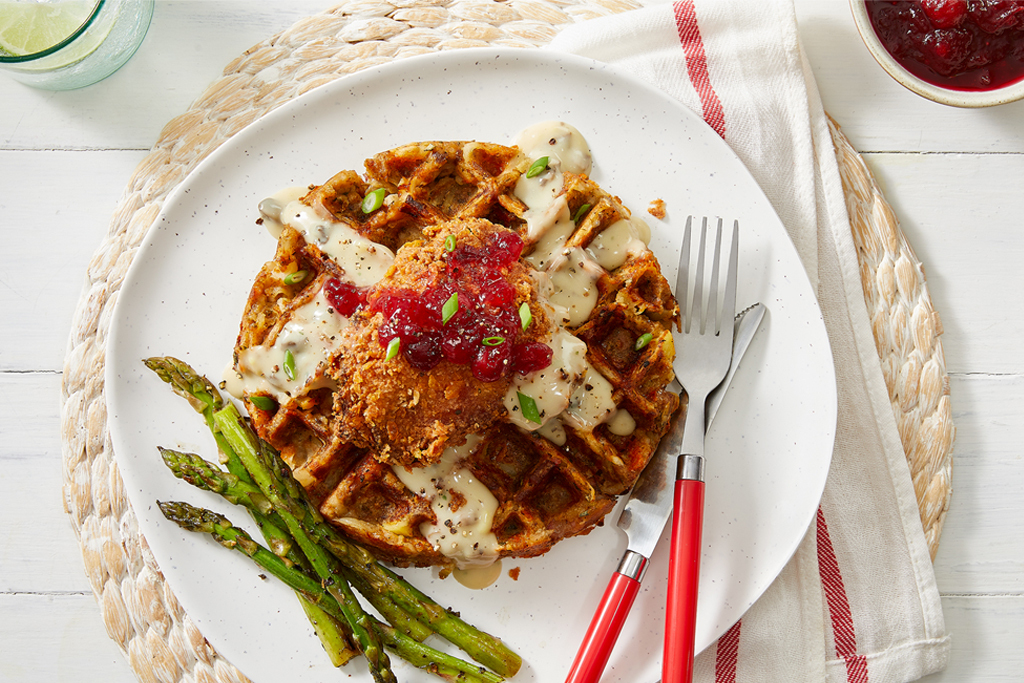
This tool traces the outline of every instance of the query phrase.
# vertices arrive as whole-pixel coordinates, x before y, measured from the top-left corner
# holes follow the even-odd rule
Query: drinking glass
[[[0,0],[0,69],[15,79],[30,86],[52,90],[68,90],[92,84],[109,76],[122,66],[137,50],[148,30],[154,10],[154,0]]]

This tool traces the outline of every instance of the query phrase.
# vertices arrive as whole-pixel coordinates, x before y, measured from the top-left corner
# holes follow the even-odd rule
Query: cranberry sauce
[[[324,295],[336,312],[345,317],[351,317],[359,307],[366,304],[366,291],[350,283],[341,281],[336,278],[330,278],[324,285]]]
[[[956,90],[993,90],[1024,79],[1024,0],[866,0],[867,9],[875,31],[886,49],[903,67],[921,79],[944,88]]]
[[[379,343],[386,348],[397,337],[401,354],[415,369],[428,370],[436,366],[442,359],[469,366],[477,379],[487,382],[498,380],[514,372],[525,374],[549,366],[553,352],[546,344],[529,341],[518,341],[523,325],[515,300],[515,291],[506,278],[510,267],[518,260],[523,248],[522,240],[515,232],[501,231],[486,235],[483,246],[457,244],[451,236],[446,244],[446,276],[440,283],[421,292],[396,288],[380,289],[370,304],[370,310],[381,313],[385,320],[378,332]]]

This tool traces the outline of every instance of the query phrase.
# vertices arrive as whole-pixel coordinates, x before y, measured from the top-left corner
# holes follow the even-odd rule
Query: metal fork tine
[[[675,291],[684,327],[684,329],[688,329],[689,311],[687,293],[688,295],[688,283],[690,248],[691,238],[692,216],[688,216],[685,224],[683,241],[678,264],[676,288]]]
[[[719,218],[717,227],[712,265],[712,271],[706,311],[706,316],[712,324],[711,329],[714,334],[718,334],[720,330],[719,299],[719,279],[722,235],[723,229],[723,220]],[[708,328],[705,326],[701,332],[706,332]]]
[[[697,257],[696,270],[692,301],[685,331],[689,332],[694,316],[697,318],[698,330],[703,333],[705,324],[703,287],[705,255],[706,251],[707,218],[705,217],[702,221]]]
[[[734,223],[730,251],[729,262],[726,283],[725,295],[723,305],[723,319],[731,321],[735,314],[736,304],[736,294],[738,263],[738,236],[739,230],[738,219]]]

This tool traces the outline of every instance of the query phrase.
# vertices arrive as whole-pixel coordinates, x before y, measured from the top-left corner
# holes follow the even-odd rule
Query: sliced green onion
[[[387,194],[386,188],[381,187],[367,194],[364,198],[361,207],[361,209],[364,214],[368,214],[380,208],[383,204],[384,199]]]
[[[298,284],[304,281],[307,275],[307,270],[298,270],[292,273],[291,273],[284,278],[284,283],[288,285]]]
[[[496,346],[501,344],[505,342],[505,338],[501,336],[490,336],[492,337],[487,337],[482,340],[482,343],[487,346]]]
[[[543,156],[534,161],[526,172],[526,178],[532,178],[540,174],[546,170],[548,166],[549,160],[549,156]]]
[[[588,203],[581,205],[573,217],[573,223],[579,223],[587,212],[591,209],[592,205]]]
[[[524,302],[519,309],[519,314],[521,321],[523,331],[529,326],[532,321],[532,312],[527,302]]]
[[[654,336],[650,333],[643,333],[637,340],[635,344],[635,350],[639,351],[648,345],[652,340]]]
[[[388,344],[386,350],[385,361],[390,360],[397,356],[399,352],[400,348],[400,338],[395,336]]]
[[[444,243],[444,247],[447,252],[453,252],[456,246],[456,240],[454,235],[448,235],[445,239]]]
[[[295,361],[294,356],[291,350],[285,350],[283,369],[288,380],[295,380]]]
[[[459,308],[458,299],[458,293],[453,293],[443,305],[442,310],[442,324],[446,324],[457,312]]]
[[[255,396],[250,396],[249,401],[257,408],[263,411],[272,411],[277,405],[275,400],[269,397],[261,395],[257,395]]]
[[[542,424],[542,419],[535,400],[531,397],[521,392],[517,392],[520,406],[524,418],[537,424]]]

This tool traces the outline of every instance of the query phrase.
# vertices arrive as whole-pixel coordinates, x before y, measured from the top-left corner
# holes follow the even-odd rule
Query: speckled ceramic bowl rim
[[[874,30],[869,18],[864,0],[850,0],[850,5],[855,24],[864,43],[873,57],[886,72],[899,83],[916,94],[934,101],[951,106],[971,108],[993,106],[1024,99],[1024,80],[991,91],[965,91],[946,89],[927,82],[910,73],[893,58],[882,44]]]

